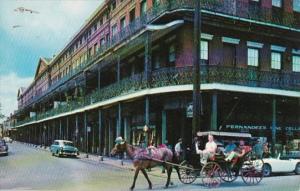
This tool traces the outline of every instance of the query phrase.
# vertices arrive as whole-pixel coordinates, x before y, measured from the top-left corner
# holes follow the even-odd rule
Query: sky
[[[0,94],[1,112],[8,117],[13,111],[17,109],[17,92],[19,87],[26,87],[32,82],[38,62],[40,57],[46,57],[50,58],[58,54],[61,49],[67,44],[89,17],[104,0],[0,0]],[[37,12],[31,13],[27,11],[15,11],[18,7],[23,7]]]

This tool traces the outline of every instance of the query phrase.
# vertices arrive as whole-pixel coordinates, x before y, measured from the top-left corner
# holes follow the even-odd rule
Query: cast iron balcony
[[[70,101],[67,105],[63,105],[45,112],[37,114],[36,118],[27,119],[18,123],[17,126],[33,121],[43,119],[54,116],[59,114],[88,106],[98,102],[105,101],[119,96],[126,95],[150,88],[155,88],[182,85],[192,85],[192,76],[193,74],[192,67],[171,68],[163,68],[153,71],[151,77],[150,86],[145,80],[143,72],[121,80],[119,83],[115,83],[100,89],[97,89],[90,94],[85,96],[82,100],[76,100]],[[206,66],[202,65],[201,68],[202,73],[201,76],[201,83],[204,84],[215,83],[231,85],[237,85],[249,87],[257,87],[278,89],[300,91],[300,75],[294,73],[290,73],[267,71],[258,71],[253,69],[237,68],[221,66]]]

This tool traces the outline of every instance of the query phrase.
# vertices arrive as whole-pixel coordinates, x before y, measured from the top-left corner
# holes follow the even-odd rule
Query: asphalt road
[[[9,156],[0,157],[0,190],[81,190],[79,191],[88,190],[108,191],[117,190],[128,190],[133,180],[133,172],[128,170],[103,164],[87,159],[61,158],[51,156],[49,152],[39,149],[33,148],[23,144],[17,143],[9,144]],[[208,190],[212,191],[216,190],[241,191],[263,191],[268,190],[277,191],[300,191],[300,176],[293,175],[272,177],[264,178],[260,184],[255,186],[246,186],[240,178],[232,183],[222,183],[220,187],[215,189],[208,189],[202,186],[200,180],[196,180],[194,184],[188,185],[184,185],[179,182],[176,174],[173,174],[172,180],[173,184],[168,190]],[[159,169],[154,169],[149,176],[153,184],[153,190],[164,190],[165,178],[161,173]],[[136,182],[136,190],[148,190],[148,185],[141,172]]]

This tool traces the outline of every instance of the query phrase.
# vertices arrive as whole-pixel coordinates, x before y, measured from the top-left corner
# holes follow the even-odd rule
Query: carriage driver
[[[196,153],[199,154],[200,154],[200,158],[201,158],[200,160],[201,164],[205,164],[207,163],[207,159],[214,156],[216,152],[217,148],[217,144],[214,142],[214,138],[213,135],[209,134],[208,137],[208,141],[205,146],[205,149],[204,150],[200,150],[198,147],[198,142],[195,143]]]

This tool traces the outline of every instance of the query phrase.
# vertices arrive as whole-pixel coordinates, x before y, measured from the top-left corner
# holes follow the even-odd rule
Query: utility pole
[[[195,5],[196,5],[194,15],[194,42],[193,71],[193,111],[192,132],[192,136],[195,136],[200,127],[200,103],[201,105],[200,98],[200,49],[201,42],[200,44],[201,30],[201,5],[200,0],[196,0]]]

